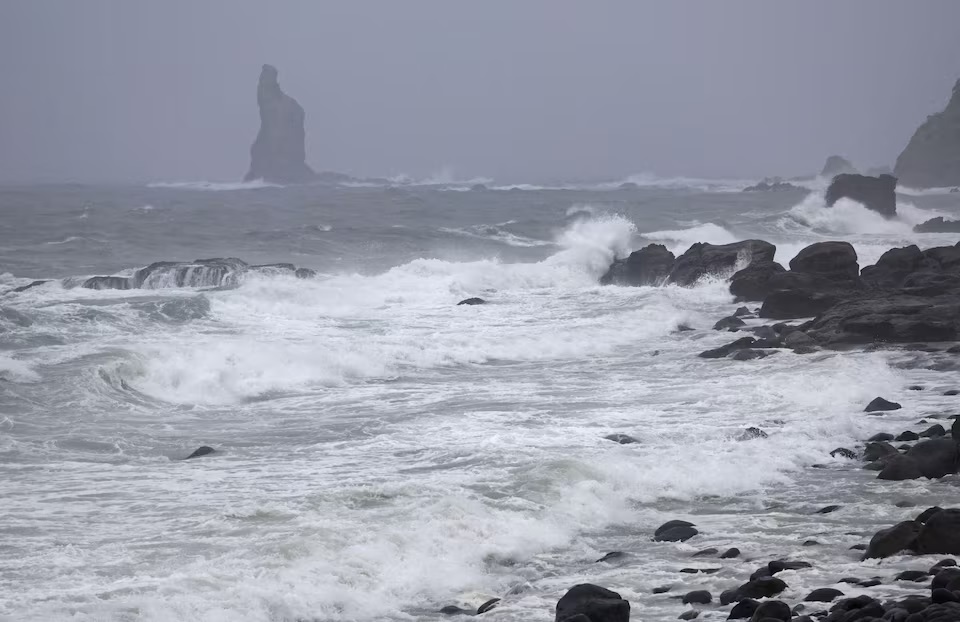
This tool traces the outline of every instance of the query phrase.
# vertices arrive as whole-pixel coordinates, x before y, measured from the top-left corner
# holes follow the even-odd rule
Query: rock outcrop
[[[675,256],[665,246],[657,244],[651,244],[630,254],[626,259],[616,261],[599,282],[604,285],[609,284],[639,286],[661,285],[665,282],[674,264]]]
[[[960,233],[960,220],[947,220],[942,217],[935,217],[913,227],[913,231],[919,233]]]
[[[261,125],[255,141],[251,147],[251,167],[243,180],[248,181],[257,179],[277,183],[295,183],[311,180],[316,174],[305,162],[305,147],[304,110],[297,101],[282,91],[278,82],[278,71],[274,66],[264,64],[258,82],[257,96]]]
[[[271,276],[285,275],[304,279],[316,277],[315,271],[307,268],[298,268],[292,264],[273,264],[252,266],[237,258],[197,259],[191,262],[178,262],[166,261],[156,262],[138,270],[131,276],[94,276],[83,282],[82,287],[89,289],[117,289],[121,290],[136,289],[162,289],[186,287],[232,287],[238,285],[243,276],[250,272]]]
[[[827,159],[820,173],[820,176],[830,178],[840,174],[858,174],[859,172],[852,164],[849,160],[837,155],[830,155]]]
[[[834,241],[816,243],[805,248],[789,263],[791,271],[772,275],[766,284],[769,293],[764,299],[760,312],[761,318],[786,319],[816,316],[834,305],[841,299],[862,287],[859,276],[859,267],[855,250],[849,243]]]
[[[841,198],[849,198],[862,204],[869,209],[877,212],[888,218],[896,216],[896,192],[897,178],[890,175],[882,175],[878,177],[871,177],[854,174],[841,174],[834,177],[826,192],[825,197],[826,204],[831,207]]]
[[[772,192],[795,191],[805,190],[807,189],[775,178],[773,179],[765,179],[754,185],[744,188],[741,192]]]
[[[946,108],[941,112],[930,116],[916,131],[903,152],[899,155],[895,167],[895,174],[904,185],[918,188],[955,186],[960,184],[960,79],[953,88],[952,96]]]
[[[715,245],[707,243],[696,243],[676,259],[668,277],[670,282],[683,286],[691,286],[704,276],[728,274],[739,266],[746,267],[755,262],[772,262],[777,248],[768,242],[757,240],[747,240],[740,242],[723,245]]]

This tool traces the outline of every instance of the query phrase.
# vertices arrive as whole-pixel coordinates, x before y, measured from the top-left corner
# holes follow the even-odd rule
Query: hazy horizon
[[[820,2],[611,2],[588,4],[560,1],[460,3],[370,1],[316,4],[177,0],[159,5],[92,0],[82,3],[53,0],[46,2],[10,2],[0,6],[0,60],[6,85],[0,92],[0,174],[1,182],[240,180],[249,166],[249,148],[259,125],[255,91],[262,63],[278,67],[281,85],[306,111],[308,163],[317,171],[336,171],[359,176],[428,176],[446,168],[458,178],[488,177],[503,180],[615,179],[645,172],[666,176],[741,178],[816,173],[828,155],[842,154],[861,168],[892,164],[919,124],[944,106],[960,73],[960,38],[955,36],[960,4],[943,0],[915,5],[892,1]]]

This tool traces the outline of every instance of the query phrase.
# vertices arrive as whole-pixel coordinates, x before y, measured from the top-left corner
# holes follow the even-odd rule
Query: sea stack
[[[895,167],[895,174],[903,185],[921,188],[955,186],[960,185],[960,79],[953,88],[952,96],[946,108],[941,112],[930,116],[916,131],[907,146],[898,158]]]
[[[260,74],[257,93],[261,126],[251,149],[251,167],[243,180],[248,181],[259,179],[275,183],[294,183],[307,181],[315,177],[315,172],[305,163],[305,147],[304,110],[296,100],[283,92],[278,84],[278,70],[274,67],[265,63]]]
[[[859,172],[850,161],[845,158],[838,155],[830,155],[827,159],[820,173],[820,177],[832,178],[840,174],[858,174]]]

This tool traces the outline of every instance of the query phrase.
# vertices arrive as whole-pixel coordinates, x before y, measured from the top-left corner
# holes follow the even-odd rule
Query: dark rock
[[[737,308],[733,314],[733,317],[738,317],[751,316],[752,312],[746,306],[742,306]]]
[[[907,451],[906,457],[914,460],[923,476],[932,479],[937,479],[957,472],[960,465],[960,452],[956,441],[952,438],[937,438],[919,442]]]
[[[832,178],[837,175],[842,174],[855,174],[859,172],[850,161],[843,157],[838,155],[830,155],[827,159],[820,173],[820,177]]]
[[[602,438],[621,444],[632,444],[639,443],[639,441],[631,436],[624,434],[618,433],[611,434]]]
[[[931,570],[931,574],[934,574],[934,570],[936,569],[957,567],[958,565],[957,560],[950,558],[946,558],[939,561],[933,566]]]
[[[652,286],[662,285],[666,280],[674,264],[675,256],[665,246],[658,244],[651,244],[641,249],[633,252],[625,259],[616,261],[600,279],[601,285]]]
[[[738,263],[746,266],[755,262],[772,262],[776,249],[775,245],[759,240],[747,240],[740,242],[723,245],[714,245],[706,243],[696,243],[676,259],[669,276],[669,281],[684,286],[694,285],[700,278],[709,275],[722,275],[731,273]]]
[[[960,577],[960,569],[953,567],[941,568],[934,576],[932,581],[931,588],[932,589],[944,588]]]
[[[884,433],[878,433],[872,436],[868,440],[868,442],[875,442],[890,441],[895,440],[894,435],[888,433],[882,432]]]
[[[949,295],[919,296],[900,290],[896,292],[880,292],[840,301],[823,312],[805,327],[805,332],[821,344],[828,345],[880,343],[897,343],[955,341],[960,333],[960,297]]]
[[[843,507],[839,505],[829,505],[815,512],[819,514],[824,514],[831,513]]]
[[[740,556],[740,550],[734,547],[729,549],[723,553],[719,557],[722,559],[729,559],[736,558]]]
[[[846,448],[841,447],[835,449],[830,452],[830,457],[838,457],[851,460],[855,460],[858,456],[856,452]]]
[[[756,184],[743,189],[742,192],[774,192],[807,190],[806,189],[777,179],[764,179]]]
[[[899,454],[898,450],[887,442],[876,442],[872,443],[868,443],[864,450],[863,459],[869,462],[878,460],[890,456]]]
[[[929,572],[918,570],[908,570],[900,573],[895,577],[895,581],[904,581],[917,582],[924,581],[929,576]]]
[[[446,615],[473,615],[473,612],[469,610],[460,608],[460,607],[452,605],[448,605],[440,609],[439,613]]]
[[[857,281],[860,271],[856,252],[852,245],[847,242],[833,241],[828,241],[813,244],[802,249],[789,263],[791,271],[801,273],[815,275],[834,282]]]
[[[283,92],[278,83],[278,71],[272,65],[263,65],[258,84],[257,97],[261,124],[256,139],[251,148],[251,167],[243,180],[248,181],[259,179],[279,183],[294,183],[308,181],[316,175],[305,162],[305,148],[304,111],[297,101]]]
[[[905,550],[912,549],[916,546],[917,538],[920,532],[920,524],[914,521],[904,521],[892,527],[878,531],[872,538],[864,555],[864,559],[889,557]]]
[[[916,461],[907,456],[901,455],[896,455],[887,460],[877,476],[877,479],[891,481],[900,481],[917,479],[923,476],[920,468]]]
[[[696,619],[699,615],[699,611],[695,610],[688,610],[680,615],[677,619],[684,620],[691,620]]]
[[[709,591],[705,590],[690,591],[682,597],[682,604],[708,604],[712,602],[712,596]]]
[[[803,547],[817,546],[821,543],[815,540],[807,540],[802,543]]]
[[[672,586],[659,586],[661,587],[657,587],[653,588],[652,593],[655,594],[660,594],[669,592],[672,588]]]
[[[201,446],[184,459],[191,459],[215,453],[214,449],[208,446]]]
[[[774,577],[758,577],[737,588],[738,599],[749,598],[757,599],[762,598],[769,598],[777,595],[784,591],[787,587],[786,583],[781,580]]]
[[[477,611],[477,615],[481,615],[495,608],[501,600],[500,598],[494,598],[485,602],[478,607]]]
[[[917,551],[922,554],[941,554],[960,555],[960,509],[945,509],[931,515],[921,528],[917,542]]]
[[[701,573],[706,574],[714,574],[720,570],[720,568],[682,568],[679,572],[686,574],[697,574]]]
[[[938,424],[934,424],[922,432],[919,433],[919,436],[925,438],[937,438],[942,437],[946,435],[946,431],[942,425]]]
[[[789,621],[792,617],[792,613],[789,606],[785,603],[781,601],[772,600],[760,603],[754,613],[751,619],[756,621],[773,620],[784,622]]]
[[[746,598],[739,601],[731,610],[728,616],[727,620],[746,619],[750,619],[759,606],[760,603],[754,599]],[[728,604],[735,601],[729,601]]]
[[[615,551],[605,554],[601,559],[597,559],[595,563],[606,562],[610,562],[625,557],[626,553],[619,551]]]
[[[682,520],[672,520],[663,524],[655,531],[653,541],[686,541],[699,533],[693,524]]]
[[[895,503],[895,506],[899,508],[904,508],[915,507],[916,505],[915,503],[907,500],[902,500]]]
[[[731,278],[730,293],[735,296],[737,300],[746,301],[762,301],[774,290],[770,284],[773,277],[786,271],[780,264],[772,261],[757,261],[734,273]]]
[[[960,150],[960,79],[953,88],[951,99],[943,111],[929,116],[924,123],[920,125],[904,150],[897,159],[894,171],[904,185],[917,188],[956,186],[960,181]]]
[[[871,177],[853,174],[839,174],[834,177],[825,194],[825,199],[827,206],[832,207],[840,198],[848,198],[863,204],[866,208],[879,213],[888,218],[896,216],[896,194],[897,178],[891,175],[881,175],[877,177]]]
[[[786,570],[798,570],[812,567],[811,563],[800,561],[774,560],[768,563],[768,569],[771,576]]]
[[[849,550],[857,550],[864,551],[867,549],[867,545],[863,544],[857,544],[850,547],[849,546]]]
[[[944,396],[953,396],[960,395],[960,390],[954,389],[950,389],[952,390],[948,390],[943,393]]]
[[[944,509],[938,506],[934,506],[924,510],[921,514],[916,517],[915,521],[922,524],[925,523],[932,517]]]
[[[723,330],[732,331],[737,329],[746,325],[744,321],[737,317],[730,316],[722,319],[715,323],[713,327],[714,330]]]
[[[630,607],[629,602],[621,598],[619,594],[604,588],[591,584],[580,584],[571,588],[557,603],[555,621],[560,622],[581,614],[586,616],[592,622],[629,622]]]
[[[870,412],[889,411],[898,410],[902,408],[900,404],[889,401],[881,397],[878,397],[873,400],[865,407],[864,412]]]
[[[784,347],[787,347],[792,349],[810,347],[815,345],[814,340],[801,331],[793,331],[784,337],[783,342]]]
[[[868,580],[864,580],[859,582],[859,586],[867,588],[883,584],[880,580],[876,579],[870,579]]]
[[[749,427],[739,434],[737,438],[738,441],[744,441],[751,440],[759,438],[768,438],[768,434],[762,430],[758,428],[754,427]]]
[[[912,385],[908,387],[908,390],[915,391],[921,391],[925,388],[919,385]]]
[[[743,337],[733,342],[717,348],[703,352],[698,355],[702,358],[723,358],[738,350],[750,348],[757,342],[753,337]]]
[[[719,551],[715,548],[708,548],[696,552],[692,554],[692,557],[696,557],[711,556],[717,554]]]
[[[944,588],[938,588],[931,591],[931,601],[936,604],[940,604],[954,602],[960,602],[960,595]],[[957,615],[960,615],[959,611]]]
[[[811,592],[804,600],[808,602],[830,602],[844,596],[843,592],[834,588],[820,588]]]
[[[13,293],[20,293],[49,282],[49,280],[36,280],[29,283],[29,284],[17,287],[12,290]]]
[[[894,439],[899,442],[904,441],[914,441],[919,440],[919,436],[916,432],[910,431],[905,431],[900,434]]]
[[[472,306],[477,305],[481,305],[486,304],[486,300],[476,297],[465,299],[457,303],[457,306],[466,305]]]
[[[960,233],[960,220],[946,220],[942,217],[936,217],[914,226],[913,231],[919,233]]]

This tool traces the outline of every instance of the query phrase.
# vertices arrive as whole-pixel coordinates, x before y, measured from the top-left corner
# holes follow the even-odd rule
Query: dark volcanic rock
[[[935,217],[913,227],[914,232],[923,233],[960,233],[960,220],[946,220],[942,217]]]
[[[621,598],[619,594],[604,588],[591,584],[580,584],[571,588],[557,603],[555,621],[562,622],[579,615],[585,616],[592,622],[629,622],[630,607],[629,602]]]
[[[741,553],[739,549],[734,547],[729,549],[723,553],[719,557],[722,559],[731,559],[739,557]]]
[[[131,279],[127,277],[111,276],[95,276],[86,280],[82,285],[83,288],[99,290],[110,289],[125,290],[133,288]]]
[[[466,305],[471,306],[487,304],[485,300],[477,297],[471,297],[473,298],[464,299],[457,303],[457,306]]]
[[[802,249],[789,263],[791,271],[821,276],[835,282],[854,281],[858,278],[860,271],[856,252],[852,245],[847,242],[835,241],[815,243]]]
[[[601,558],[597,559],[595,563],[606,562],[610,562],[615,560],[624,558],[627,555],[621,551],[614,551],[606,554]]]
[[[902,408],[900,404],[889,401],[881,397],[874,398],[865,408],[863,412],[893,411]]]
[[[867,444],[864,450],[863,457],[867,462],[878,460],[882,458],[899,454],[898,450],[887,442],[872,442]]]
[[[727,619],[729,620],[748,619],[752,618],[760,603],[756,599],[747,598],[739,601],[731,610]]]
[[[214,449],[208,446],[201,446],[184,459],[191,459],[215,453]]]
[[[742,192],[772,192],[800,190],[806,191],[806,188],[798,186],[779,180],[770,180],[764,179],[756,184],[743,189]]]
[[[756,344],[756,340],[752,337],[743,337],[729,344],[711,350],[705,351],[698,355],[702,358],[723,358],[738,350],[750,348]]]
[[[830,602],[845,595],[839,590],[832,588],[819,588],[810,593],[804,600],[810,602]]]
[[[842,174],[855,174],[859,172],[850,161],[843,157],[836,155],[830,155],[827,159],[820,173],[820,177],[827,177],[832,178],[837,175]]]
[[[259,79],[257,94],[261,125],[255,141],[251,148],[251,166],[244,179],[248,181],[262,179],[269,182],[286,183],[304,182],[314,178],[315,173],[305,162],[305,148],[304,111],[297,101],[282,91],[278,82],[278,70],[272,66],[264,64]]]
[[[872,538],[864,555],[864,559],[889,557],[905,550],[913,549],[916,545],[921,525],[915,521],[904,521],[892,527],[878,531]]]
[[[775,245],[759,240],[748,240],[724,245],[715,245],[707,243],[696,243],[676,259],[668,277],[670,282],[685,286],[693,285],[702,277],[710,275],[723,275],[731,273],[738,264],[746,266],[756,262],[772,262],[776,249]]]
[[[942,112],[931,115],[916,131],[903,152],[898,156],[894,171],[904,185],[912,187],[945,187],[960,184],[960,79],[954,86],[950,101]]]
[[[730,287],[730,291],[739,301],[763,301],[772,291],[771,278],[786,271],[779,263],[771,261],[760,261],[752,263],[732,276]]]
[[[675,256],[665,246],[658,244],[651,244],[641,249],[633,252],[625,259],[616,261],[600,279],[600,283],[604,285],[612,284],[634,286],[654,286],[664,284],[674,264]]]
[[[654,541],[681,542],[688,540],[699,533],[697,529],[691,525],[678,524],[668,527],[662,527],[657,530],[653,538]],[[681,523],[685,521],[670,521],[673,522]]]
[[[943,477],[957,472],[960,467],[960,453],[957,441],[952,438],[937,438],[920,442],[908,450],[905,457],[913,460],[924,477],[935,479]]]
[[[682,604],[708,604],[712,602],[712,596],[708,590],[698,590],[696,591],[689,592],[682,597]]]
[[[787,587],[785,582],[774,577],[758,577],[737,588],[737,600],[741,600],[745,598],[759,599],[760,598],[769,598],[783,592]]]
[[[960,554],[960,509],[943,509],[933,514],[924,524],[920,531],[917,543],[917,551],[922,554],[947,554],[956,555]]]
[[[792,617],[792,613],[790,607],[785,603],[781,601],[772,600],[760,603],[750,620],[763,621],[775,621],[788,622]]]
[[[878,177],[871,177],[853,174],[841,174],[834,177],[826,192],[825,197],[826,204],[832,207],[840,198],[848,198],[860,203],[870,210],[875,211],[886,217],[891,218],[896,215],[896,192],[897,178],[891,175],[882,175]]]
[[[625,434],[619,433],[615,433],[603,437],[604,439],[613,441],[619,444],[633,444],[638,443],[637,439]]]
[[[826,310],[804,327],[807,334],[823,345],[860,344],[879,342],[899,343],[953,341],[960,335],[960,297],[948,295],[929,297],[893,292],[878,292],[871,295],[862,296],[839,302]]]
[[[895,455],[886,461],[877,478],[881,480],[898,481],[917,479],[923,476],[920,468],[916,461],[907,456],[901,455]]]
[[[856,452],[847,448],[840,447],[835,449],[830,452],[830,457],[840,457],[846,459],[852,460],[857,459],[858,456]]]
[[[733,331],[746,325],[744,321],[737,317],[730,316],[722,319],[715,323],[713,327],[714,330],[722,330]]]

